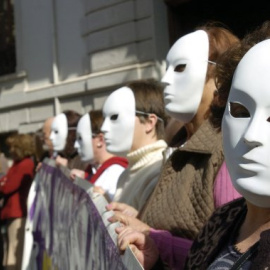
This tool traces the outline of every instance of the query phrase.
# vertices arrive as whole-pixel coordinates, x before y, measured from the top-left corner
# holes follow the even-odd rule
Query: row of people
[[[117,211],[110,221],[119,221],[135,230],[139,231],[155,240],[157,250],[161,257],[162,263],[171,265],[171,258],[168,246],[166,235],[177,236],[177,240],[174,244],[179,248],[176,258],[178,270],[183,267],[186,257],[194,239],[215,209],[221,205],[241,196],[233,187],[224,162],[224,156],[222,148],[222,138],[221,133],[214,129],[209,121],[209,108],[216,93],[215,78],[216,64],[220,56],[231,46],[238,43],[238,39],[228,30],[214,25],[206,25],[193,32],[180,38],[171,48],[167,56],[167,70],[162,80],[165,85],[164,93],[165,107],[170,116],[180,121],[184,124],[178,135],[178,147],[170,156],[164,165],[160,174],[159,179],[150,197],[138,213],[132,210],[130,206],[111,202],[108,209]],[[133,216],[125,215],[131,212]],[[146,264],[146,268],[150,267]]]
[[[181,38],[172,46],[167,56],[168,67],[161,84],[150,80],[131,82],[110,94],[103,107],[103,120],[101,113],[91,116],[91,112],[82,116],[72,111],[66,111],[58,115],[53,119],[49,138],[53,149],[51,154],[58,164],[67,166],[71,169],[75,168],[81,171],[72,171],[71,179],[78,175],[91,181],[97,186],[102,186],[97,191],[107,193],[111,202],[106,208],[115,211],[115,215],[110,218],[110,222],[119,221],[125,226],[118,228],[120,249],[125,249],[128,243],[133,243],[137,255],[147,269],[169,264],[173,268],[182,269],[191,245],[192,249],[186,264],[190,269],[194,269],[202,263],[209,264],[208,255],[214,258],[209,247],[204,250],[208,261],[202,261],[200,245],[211,245],[211,235],[207,235],[209,226],[203,232],[206,238],[197,238],[199,232],[213,213],[215,209],[227,202],[246,194],[243,187],[235,184],[238,175],[231,181],[224,160],[222,145],[222,135],[220,130],[214,128],[209,120],[212,115],[209,110],[214,98],[220,100],[227,91],[221,92],[223,85],[229,86],[231,82],[226,75],[227,69],[220,69],[220,60],[229,55],[225,53],[231,46],[240,49],[239,40],[229,30],[213,25],[206,25]],[[168,119],[165,109],[169,116],[184,124],[177,134],[177,148],[171,152],[164,140],[164,132]],[[222,70],[219,80],[218,91],[216,91],[215,79],[217,70]],[[225,154],[234,152],[229,140],[225,146]],[[240,106],[235,106],[236,116],[246,113]],[[264,212],[251,200],[251,210]],[[221,116],[223,111],[217,106],[212,109]],[[147,262],[141,249],[145,249],[146,258],[153,258]],[[102,149],[104,158],[97,158]],[[229,132],[225,138],[235,138]],[[100,120],[96,127],[94,125],[99,116]],[[247,215],[241,222],[251,217]],[[234,176],[232,167],[229,172]],[[237,164],[232,154],[231,159]],[[230,131],[229,123],[226,130]],[[226,222],[224,215],[221,220]],[[158,255],[161,260],[156,262]],[[244,246],[249,246],[244,241]]]
[[[167,55],[168,69],[162,81],[166,86],[164,92],[165,108],[169,115],[184,123],[178,143],[181,147],[174,151],[162,168],[162,157],[156,167],[152,165],[141,171],[140,177],[131,183],[129,169],[123,173],[124,177],[119,179],[116,194],[113,200],[127,203],[128,205],[113,203],[109,205],[108,209],[123,212],[115,214],[111,221],[119,220],[125,225],[129,225],[154,239],[164,262],[168,264],[168,259],[160,236],[168,234],[179,237],[177,245],[182,247],[177,259],[182,267],[191,244],[200,230],[216,208],[225,203],[240,196],[232,186],[224,161],[222,147],[221,134],[212,127],[208,120],[209,108],[215,93],[215,73],[217,60],[230,46],[238,42],[237,38],[225,28],[205,25],[196,31],[181,38],[176,42]],[[132,152],[139,149],[138,154],[143,156],[137,145],[145,147],[143,134],[150,134],[157,123],[164,126],[165,118],[153,109],[157,102],[148,98],[148,92],[149,85],[142,91],[142,100],[152,108],[140,107],[139,100],[131,84],[112,92],[106,101],[103,108],[104,120],[101,130],[104,135],[108,152],[120,155],[128,155],[132,156]],[[152,170],[158,177],[150,178],[151,182],[143,181]],[[145,124],[141,121],[140,117],[144,117]],[[145,191],[146,197],[141,196]],[[145,183],[150,184],[148,189]],[[137,134],[139,139],[135,140]]]
[[[155,263],[160,264],[159,257],[170,265],[172,269],[237,269],[268,269],[270,265],[269,241],[270,233],[270,203],[269,174],[270,170],[269,157],[269,109],[270,99],[268,99],[270,82],[268,73],[270,69],[270,22],[268,21],[244,38],[241,43],[234,46],[222,55],[217,64],[217,86],[218,90],[212,107],[212,123],[218,129],[222,129],[224,154],[232,180],[233,185],[243,197],[233,201],[217,209],[199,232],[192,245],[187,259],[183,261],[178,259],[185,253],[181,236],[160,233],[158,242],[152,237],[127,227],[118,228],[120,249],[124,250],[128,244],[132,246],[134,252],[146,269],[152,269]],[[163,249],[159,247],[159,242],[163,242]],[[174,229],[178,230],[179,225]]]
[[[237,38],[229,31],[223,28],[211,25],[206,25],[179,39],[170,50],[167,56],[168,68],[162,80],[164,86],[164,105],[162,95],[163,88],[156,90],[149,81],[141,82],[132,82],[113,92],[106,101],[103,108],[104,120],[101,130],[105,140],[107,151],[118,156],[127,156],[129,163],[128,169],[123,172],[117,182],[116,192],[108,209],[117,211],[111,222],[120,221],[125,225],[129,225],[154,239],[158,248],[164,262],[168,262],[167,255],[163,250],[165,246],[161,240],[160,235],[169,233],[174,236],[178,236],[179,244],[182,248],[179,259],[182,266],[193,240],[216,208],[225,203],[240,196],[232,186],[224,161],[222,146],[221,133],[216,131],[209,122],[209,108],[215,93],[215,73],[217,60],[229,47],[238,42]],[[164,159],[162,153],[166,148],[166,143],[161,140],[167,117],[164,111],[164,107],[170,116],[185,124],[178,133],[177,147],[163,166]],[[51,139],[55,150],[59,152],[63,151],[69,129],[65,115],[61,114],[56,117],[52,125]],[[85,152],[90,156],[92,150],[87,145],[93,147],[89,118],[77,128],[77,146],[80,154]],[[115,201],[121,202],[126,204],[115,203]],[[84,116],[81,121],[88,117]]]

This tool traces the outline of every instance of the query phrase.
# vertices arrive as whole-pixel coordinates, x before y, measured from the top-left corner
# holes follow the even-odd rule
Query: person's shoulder
[[[227,218],[230,214],[235,215],[236,215],[244,210],[242,209],[246,209],[246,202],[244,198],[242,197],[240,197],[225,204],[216,209],[214,213],[213,214],[214,217],[218,215],[218,216],[222,216],[225,218]]]
[[[106,171],[109,172],[115,171],[118,172],[123,172],[125,169],[122,165],[118,164],[111,164],[110,166],[106,168]]]
[[[127,158],[122,157],[118,156],[114,156],[110,158],[105,161],[102,165],[103,166],[105,166],[107,168],[112,166],[115,165],[122,166],[120,167],[127,168],[128,166],[128,162]]]
[[[32,158],[31,157],[27,157],[23,159],[22,159],[20,163],[19,162],[19,166],[34,166],[34,162]]]

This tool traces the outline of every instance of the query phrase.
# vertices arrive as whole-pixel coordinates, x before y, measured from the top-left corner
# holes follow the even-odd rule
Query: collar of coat
[[[214,129],[209,120],[205,120],[199,128],[191,137],[187,142],[180,147],[179,148],[180,151],[194,152],[204,154],[212,154],[215,149],[217,147],[217,143],[219,140],[221,144],[222,142],[222,136],[221,132],[217,131],[217,129]]]

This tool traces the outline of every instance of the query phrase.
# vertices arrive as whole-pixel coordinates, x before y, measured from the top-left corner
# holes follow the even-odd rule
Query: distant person
[[[53,146],[51,141],[49,137],[51,132],[51,126],[54,119],[54,117],[50,117],[45,120],[41,129],[37,130],[35,135],[36,151],[39,153],[36,153],[37,166],[36,167],[36,172],[40,169],[42,165],[42,161],[46,158],[53,158]]]
[[[52,142],[50,138],[51,130],[51,126],[53,121],[55,117],[50,117],[46,119],[43,125],[42,130],[43,145],[43,149],[48,152],[48,156],[51,157],[52,157],[53,153],[53,146]]]
[[[52,142],[55,160],[57,165],[61,165],[69,168],[70,170],[75,168],[83,170],[87,167],[87,163],[82,161],[81,160],[76,149],[74,147],[75,142],[76,138],[76,129],[78,122],[81,117],[80,114],[72,110],[67,110],[55,116],[51,126],[51,132],[49,137]]]
[[[34,176],[34,167],[33,156],[35,152],[33,137],[27,134],[18,134],[7,138],[6,142],[9,147],[9,152],[12,159],[13,163],[7,172],[7,174],[0,179],[0,195],[4,201],[1,211],[1,225],[6,227],[6,234],[4,240],[4,251],[3,266],[7,269],[21,269],[24,237],[24,228],[27,212],[27,205],[26,207],[28,193]]]

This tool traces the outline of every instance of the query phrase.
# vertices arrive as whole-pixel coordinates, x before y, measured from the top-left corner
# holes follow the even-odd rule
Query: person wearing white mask
[[[127,159],[119,157],[107,152],[104,137],[100,130],[103,121],[102,110],[93,110],[88,113],[84,114],[78,123],[76,131],[76,139],[74,147],[77,149],[82,161],[89,162],[94,171],[92,175],[89,175],[89,170],[83,171],[75,169],[71,170],[71,178],[73,179],[77,176],[84,178],[96,186],[102,188],[106,197],[107,195],[109,200],[111,200],[115,194],[117,182],[120,175],[128,165]]]
[[[270,20],[257,29],[247,35],[241,42],[241,46],[236,47],[225,55],[221,61],[217,76],[219,87],[217,99],[217,108],[224,112],[224,104],[226,104],[222,121],[223,145],[226,160],[233,184],[243,198],[235,201],[217,210],[210,219],[192,246],[187,263],[187,269],[241,269],[258,269],[269,269],[270,265],[270,163],[269,155],[270,151],[270,93],[269,89],[270,83],[269,73],[270,69]],[[220,114],[216,118],[216,123],[220,122]]]
[[[51,127],[50,139],[53,145],[53,149],[55,153],[56,152],[64,150],[66,143],[68,132],[68,127],[67,118],[65,114],[63,113],[61,113],[54,118],[52,122]]]
[[[163,86],[159,82],[152,80],[136,80],[128,83],[123,87],[113,92],[104,103],[103,112],[105,119],[101,129],[104,134],[108,152],[127,157],[129,164],[127,170],[123,172],[118,181],[116,193],[113,199],[115,201],[128,204],[138,210],[142,208],[155,187],[163,162],[163,152],[167,146],[166,142],[163,140],[164,136],[164,126],[167,120],[164,109],[163,95]]]
[[[218,92],[211,108],[212,112],[211,120],[216,128],[221,128],[223,136],[223,145],[226,161],[233,185],[243,197],[233,201],[217,209],[195,239],[188,256],[184,269],[190,270],[195,269],[207,270],[222,269],[270,269],[270,164],[269,158],[270,148],[269,138],[270,134],[270,94],[269,90],[270,82],[269,72],[270,68],[270,21],[267,21],[260,27],[243,38],[240,45],[235,46],[225,53],[219,61],[217,72],[217,78]],[[121,249],[125,249],[127,244],[131,244],[134,252],[139,260],[145,265],[145,269],[150,269],[160,254],[152,239],[140,233],[120,228],[119,245]],[[170,254],[170,266],[174,269],[181,269],[181,265],[175,263],[181,247],[172,244],[167,246],[167,255]],[[171,244],[178,240],[170,238]]]
[[[51,126],[50,140],[51,140],[53,147],[54,154],[53,155],[55,159],[57,165],[67,166],[70,170],[74,168],[83,170],[87,167],[87,163],[81,161],[76,149],[74,147],[76,136],[76,127],[81,116],[80,114],[72,110],[68,110],[55,116]]]
[[[182,269],[186,257],[193,240],[197,235],[199,231],[217,207],[240,196],[231,183],[224,161],[221,133],[214,129],[209,121],[209,108],[213,100],[216,88],[215,81],[216,60],[231,46],[239,41],[229,30],[219,26],[206,24],[197,30],[178,39],[169,51],[167,57],[167,70],[161,81],[165,84],[164,95],[166,111],[173,117],[184,123],[182,130],[182,136],[179,140],[180,147],[173,152],[163,168],[157,185],[143,210],[138,214],[137,219],[117,213],[110,221],[120,220],[124,224],[129,225],[134,229],[150,235],[155,242],[161,255],[162,261],[171,265],[177,264],[178,269]],[[170,253],[166,247],[172,243],[180,247],[176,261],[171,261]],[[168,235],[177,236],[177,243],[170,242]],[[117,209],[116,205],[107,209]]]
[[[133,136],[135,124],[135,100],[134,95],[130,88],[126,87],[121,88],[116,90],[111,93],[106,100],[103,106],[104,121],[102,125],[101,129],[104,134],[106,145],[107,150],[112,153],[116,153],[121,156],[126,156],[130,150],[132,145]]]

